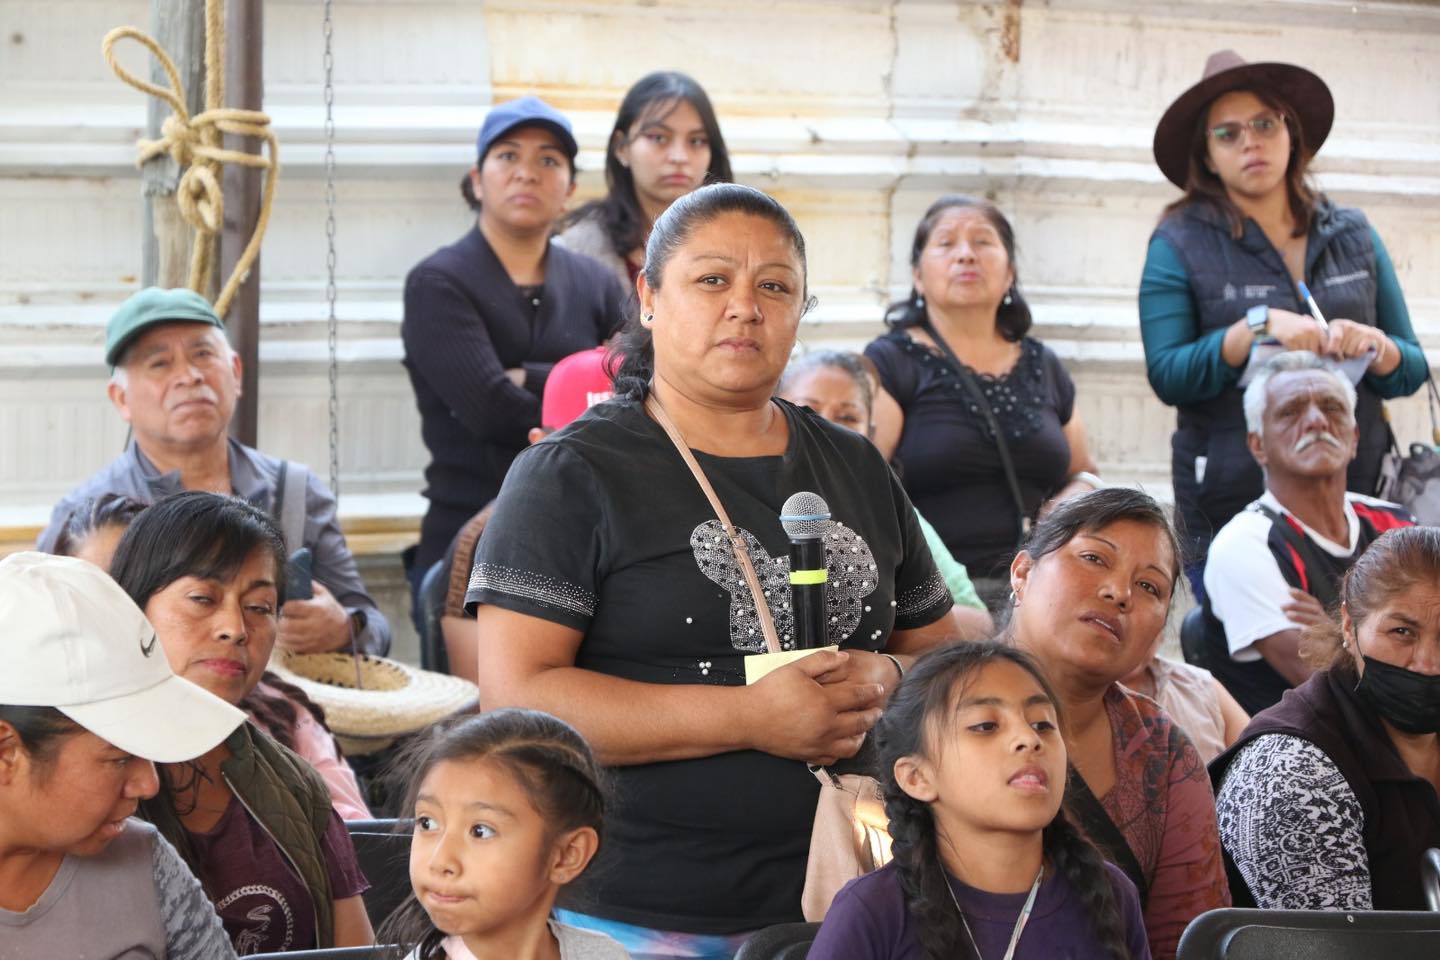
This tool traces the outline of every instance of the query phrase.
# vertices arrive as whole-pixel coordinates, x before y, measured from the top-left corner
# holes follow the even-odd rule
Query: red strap
[[[1285,544],[1300,580],[1300,589],[1304,592],[1309,593],[1308,577],[1305,565],[1298,552],[1291,545]]]
[[[1415,525],[1412,521],[1391,511],[1374,507],[1358,502],[1353,502],[1352,507],[1359,518],[1367,521],[1373,526],[1377,533],[1383,533],[1389,530],[1409,527]]]

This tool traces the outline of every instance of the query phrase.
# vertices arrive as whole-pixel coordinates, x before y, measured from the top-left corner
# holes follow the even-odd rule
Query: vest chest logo
[[[1233,284],[1227,282],[1223,289],[1223,299],[1226,301],[1234,301],[1237,297],[1237,291]]]
[[[1368,279],[1370,276],[1370,272],[1366,268],[1349,273],[1324,279],[1321,284],[1326,288],[1356,281]]]
[[[1251,300],[1259,300],[1268,299],[1277,288],[1275,284],[1245,284],[1242,289],[1244,299]]]

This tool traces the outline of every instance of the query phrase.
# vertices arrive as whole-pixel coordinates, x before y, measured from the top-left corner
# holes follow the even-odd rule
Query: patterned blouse
[[[1287,734],[1269,734],[1256,737],[1236,754],[1217,796],[1217,815],[1222,840],[1260,909],[1372,910],[1372,884],[1363,832],[1364,818],[1358,798],[1333,760],[1314,743]]]
[[[1116,782],[1099,801],[1126,839],[1149,884],[1144,916],[1154,958],[1174,958],[1180,935],[1191,920],[1205,911],[1230,905],[1211,786],[1203,763],[1188,736],[1149,698],[1114,684],[1105,696],[1105,706],[1113,734]]]

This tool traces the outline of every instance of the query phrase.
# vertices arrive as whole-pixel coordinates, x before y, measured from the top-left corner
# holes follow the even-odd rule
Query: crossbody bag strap
[[[1136,886],[1143,909],[1148,902],[1149,882],[1126,837],[1072,764],[1067,770],[1067,782],[1064,800],[1066,809],[1090,841],[1100,848],[1110,861],[1124,872]]]
[[[684,439],[652,391],[645,400],[645,410],[660,425],[674,445],[704,493],[721,524],[752,597],[768,651],[772,653],[782,652],[776,629],[746,546]]]
[[[993,435],[1004,473],[1019,519],[1019,541],[1028,538],[1032,522],[1021,491],[1012,458],[1000,424],[983,391],[969,370],[959,359],[927,319],[921,326],[948,362],[984,417]]]
[[[1440,415],[1437,415],[1437,410],[1440,410],[1440,388],[1438,388],[1432,372],[1430,370],[1427,363],[1427,376],[1426,381],[1428,396],[1428,406],[1432,430],[1431,440],[1433,445],[1440,446]]]

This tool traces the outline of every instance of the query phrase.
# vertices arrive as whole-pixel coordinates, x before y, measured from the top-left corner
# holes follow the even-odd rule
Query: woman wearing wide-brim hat
[[[1159,168],[1185,195],[1168,207],[1150,241],[1138,300],[1149,381],[1160,399],[1179,408],[1171,464],[1177,507],[1187,533],[1187,572],[1198,593],[1204,554],[1213,533],[1263,491],[1262,473],[1248,451],[1239,381],[1257,339],[1346,359],[1375,352],[1358,387],[1359,454],[1349,470],[1349,489],[1366,494],[1375,492],[1381,459],[1391,440],[1380,401],[1411,394],[1423,385],[1427,371],[1390,258],[1380,238],[1360,211],[1335,204],[1310,183],[1307,167],[1331,130],[1335,103],[1324,81],[1308,70],[1288,63],[1249,63],[1227,49],[1209,56],[1202,79],[1171,103],[1157,125],[1153,150]],[[1317,322],[1298,290],[1303,281],[1329,325]]]

